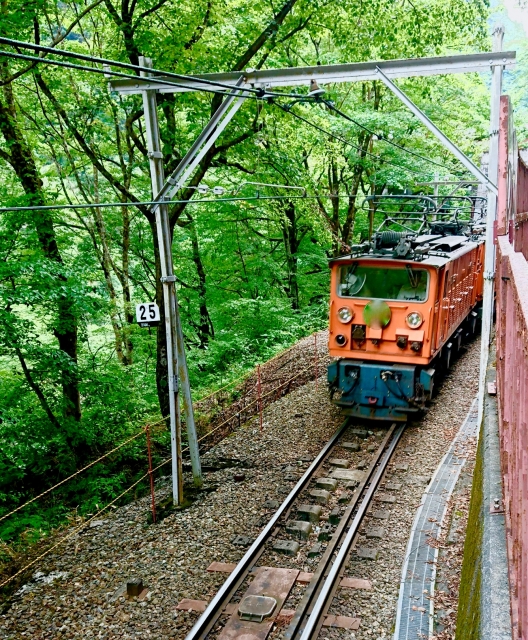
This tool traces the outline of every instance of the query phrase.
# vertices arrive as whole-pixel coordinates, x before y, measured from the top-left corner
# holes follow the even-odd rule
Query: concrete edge
[[[500,459],[500,448],[497,398],[486,393],[484,400],[484,414],[482,428],[482,435],[484,439],[483,462],[483,515],[482,569],[481,608],[481,640],[512,640],[511,608],[509,584],[505,516],[503,512],[497,513],[489,512],[495,499],[499,499],[502,506],[503,489]],[[496,369],[489,366],[485,382],[492,382],[496,380]]]
[[[395,627],[393,638],[395,640],[400,640],[399,636],[404,589],[408,567],[414,536],[420,519],[421,513],[426,503],[429,492],[447,459],[454,449],[470,417],[476,406],[477,398],[475,398],[460,428],[445,454],[442,458],[421,498],[421,502],[416,512],[406,549],[404,562],[402,569],[397,607]],[[433,629],[434,603],[435,583],[433,581],[431,591],[430,617],[429,628],[429,634],[431,634]],[[456,482],[465,463],[465,460],[458,470],[457,478],[453,486],[453,491],[456,486]],[[444,519],[447,508],[447,505],[443,512],[441,524],[443,524]],[[436,562],[433,568],[433,576],[436,577]],[[438,549],[435,552],[435,561],[438,556]]]

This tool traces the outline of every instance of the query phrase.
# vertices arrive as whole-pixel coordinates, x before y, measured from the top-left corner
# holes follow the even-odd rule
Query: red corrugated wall
[[[501,97],[501,111],[499,141],[499,195],[498,199],[496,292],[497,308],[496,334],[497,342],[497,379],[501,449],[501,462],[504,479],[504,500],[506,517],[509,571],[514,639],[528,640],[528,266],[528,169],[518,153],[512,122],[512,111],[508,96]]]

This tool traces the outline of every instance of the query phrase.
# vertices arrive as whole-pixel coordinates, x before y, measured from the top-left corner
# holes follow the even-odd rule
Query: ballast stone
[[[321,515],[322,511],[322,507],[318,505],[310,505],[304,504],[300,505],[297,511],[297,516],[301,522],[303,521],[315,523],[319,522]]]
[[[306,540],[308,539],[312,531],[312,527],[311,523],[302,521],[289,521],[286,525],[286,531],[299,539]]]
[[[322,504],[327,504],[328,501],[330,497],[330,493],[328,491],[315,489],[317,490],[312,490],[309,492],[309,496],[314,499],[317,503]]]
[[[328,460],[329,464],[333,466],[334,467],[345,469],[349,467],[349,461],[345,459],[333,458],[332,458]]]
[[[334,491],[337,486],[337,480],[333,478],[323,477],[325,478],[317,478],[316,482],[316,486],[321,489],[328,491]]]
[[[362,559],[364,559],[376,561],[377,559],[378,554],[378,550],[365,547],[361,547],[357,549],[357,556]]]
[[[296,541],[287,540],[277,540],[273,545],[272,549],[277,552],[287,555],[294,556],[299,552],[300,546]]]
[[[329,540],[332,536],[332,529],[333,529],[331,525],[327,523],[322,526],[319,533],[318,538],[319,541],[325,541]]]

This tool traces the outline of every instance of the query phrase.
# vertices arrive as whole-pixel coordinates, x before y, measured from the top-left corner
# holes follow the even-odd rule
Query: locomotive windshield
[[[412,268],[408,265],[385,268],[381,268],[377,266],[365,266],[354,263],[340,268],[338,295],[342,297],[360,298],[424,302],[427,298],[429,275],[427,270]]]

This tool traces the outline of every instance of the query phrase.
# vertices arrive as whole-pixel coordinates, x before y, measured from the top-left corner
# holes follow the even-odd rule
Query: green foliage
[[[4,212],[0,220],[0,516],[90,462],[140,430],[147,420],[159,418],[161,345],[153,331],[136,327],[134,304],[161,296],[153,219],[146,207],[127,204],[152,198],[141,97],[112,94],[102,75],[9,60],[0,69],[0,202],[5,206],[121,202],[119,207]],[[253,199],[199,204],[195,189],[177,194],[192,203],[171,208],[173,254],[193,393],[198,396],[229,381],[310,332],[327,325],[328,259],[369,234],[369,220],[360,203],[370,193],[400,192],[432,178],[438,169],[446,178],[461,169],[378,82],[358,84],[326,86],[327,97],[360,124],[353,124],[320,105],[246,102],[202,164],[193,186],[223,186],[227,194]],[[281,67],[444,54],[486,47],[486,3],[461,0],[419,0],[397,3],[387,0],[299,0],[272,4],[263,0],[103,3],[89,9],[89,3],[39,1],[24,6],[9,0],[2,7],[1,35],[135,64],[140,54],[153,58],[154,67],[180,73],[201,73],[253,67]],[[145,472],[145,444],[143,436],[49,496],[0,524],[0,538],[13,541],[23,530],[48,531],[74,510],[84,516],[111,500]],[[480,77],[402,80],[411,97],[474,158],[486,149],[487,94]],[[165,170],[172,171],[200,132],[218,98],[203,92],[157,95]],[[155,462],[170,450],[166,431],[154,436]],[[294,113],[335,136],[296,120]],[[390,144],[387,139],[414,151],[420,158]]]

